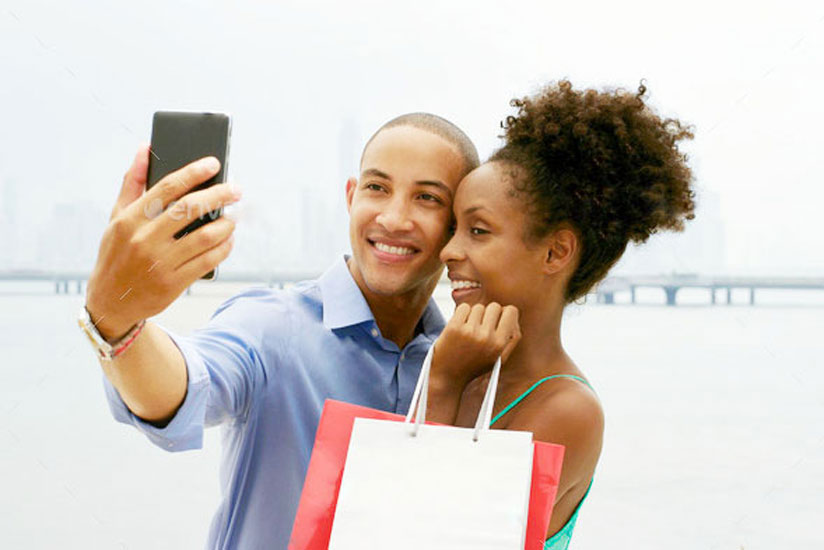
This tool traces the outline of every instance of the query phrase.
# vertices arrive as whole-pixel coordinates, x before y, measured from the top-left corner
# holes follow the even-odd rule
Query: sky
[[[516,2],[214,2],[53,2],[4,0],[0,5],[0,100],[4,106],[0,151],[0,268],[55,266],[89,271],[122,178],[140,142],[150,138],[152,112],[159,110],[223,111],[234,116],[229,178],[245,190],[235,248],[225,269],[321,269],[349,242],[343,192],[346,176],[355,175],[360,149],[377,126],[403,112],[430,111],[450,119],[466,131],[485,158],[499,145],[500,120],[512,112],[508,100],[536,92],[545,83],[568,77],[575,87],[636,89],[642,78],[649,90],[649,104],[660,114],[693,124],[696,138],[684,146],[694,171],[698,202],[697,217],[682,235],[655,235],[645,247],[630,250],[616,271],[824,276],[824,251],[820,211],[824,201],[824,182],[817,168],[824,124],[824,5],[820,2]]]

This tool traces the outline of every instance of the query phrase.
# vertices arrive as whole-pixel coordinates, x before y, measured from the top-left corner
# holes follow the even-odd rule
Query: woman
[[[453,236],[441,253],[452,283],[457,310],[436,344],[430,381],[431,420],[471,427],[483,397],[491,365],[500,353],[504,360],[493,417],[493,428],[533,431],[536,440],[566,445],[565,459],[545,549],[566,549],[581,505],[591,487],[602,444],[604,417],[599,400],[584,374],[564,350],[560,335],[564,306],[585,296],[619,259],[630,241],[640,244],[659,229],[683,230],[684,221],[693,218],[692,174],[677,143],[693,134],[677,120],[660,118],[643,102],[646,89],[642,83],[636,95],[621,91],[575,90],[564,80],[533,97],[511,102],[518,112],[504,121],[505,144],[484,164],[466,176],[458,188],[454,204],[456,223]]]

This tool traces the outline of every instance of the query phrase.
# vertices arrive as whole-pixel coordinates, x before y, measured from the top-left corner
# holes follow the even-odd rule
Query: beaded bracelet
[[[111,357],[117,357],[127,349],[136,338],[143,328],[145,324],[145,318],[139,322],[122,338],[117,342],[111,353]]]

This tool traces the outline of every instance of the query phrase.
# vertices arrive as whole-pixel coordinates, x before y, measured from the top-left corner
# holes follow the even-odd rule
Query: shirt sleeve
[[[112,415],[119,422],[133,425],[159,447],[172,452],[202,448],[204,428],[232,421],[245,421],[254,396],[266,382],[266,373],[260,356],[262,332],[255,308],[257,295],[268,290],[252,288],[232,297],[221,304],[212,316],[206,326],[196,330],[191,335],[182,336],[158,323],[154,323],[169,335],[182,354],[187,368],[188,380],[184,401],[169,422],[162,428],[143,420],[132,413],[107,377],[103,375],[104,389]]]

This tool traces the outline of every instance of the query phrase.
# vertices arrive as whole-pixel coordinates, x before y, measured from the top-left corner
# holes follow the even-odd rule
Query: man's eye
[[[365,189],[376,191],[382,191],[383,187],[378,184],[374,183],[370,183],[365,185]]]
[[[432,194],[426,193],[419,195],[423,200],[427,201],[431,201],[435,202],[442,203],[441,199],[438,197]]]

